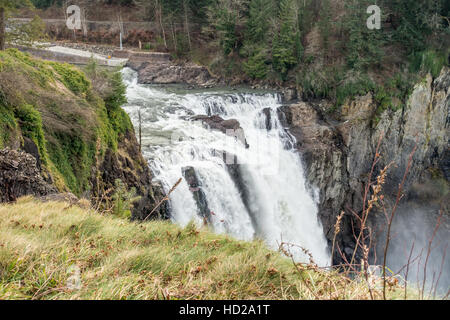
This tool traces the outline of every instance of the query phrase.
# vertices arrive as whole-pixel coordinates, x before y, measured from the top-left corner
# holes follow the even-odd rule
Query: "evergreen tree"
[[[240,31],[246,23],[246,12],[247,0],[218,0],[209,8],[209,22],[215,29],[219,38],[220,44],[223,50],[223,54],[227,55],[238,50],[242,43],[243,37]]]
[[[346,12],[345,16],[343,18],[343,23],[342,27],[347,40],[344,43],[344,49],[346,52],[346,58],[348,66],[351,68],[359,70],[365,70],[370,66],[379,63],[383,57],[383,53],[382,49],[385,41],[385,33],[382,28],[381,30],[371,30],[367,28],[367,8],[372,4],[373,4],[371,0],[346,0],[345,4]]]
[[[329,40],[331,28],[331,24],[330,22],[332,18],[331,7],[330,0],[322,0],[321,5],[320,15],[320,19],[319,24],[318,24],[322,40],[322,44],[325,51],[327,51],[329,47]]]
[[[279,31],[275,36],[273,43],[272,56],[274,69],[280,73],[283,79],[285,78],[289,69],[297,64],[298,60],[298,56],[297,52],[301,48],[297,48],[299,43],[297,39],[299,38],[299,32],[296,23],[296,11],[294,7],[294,0],[281,0],[279,18],[281,26]]]
[[[394,29],[393,34],[393,39],[402,43],[407,50],[411,53],[415,51],[420,51],[425,49],[432,35],[437,33],[445,28],[445,24],[448,24],[448,11],[444,8],[450,9],[449,0],[423,0],[419,1],[411,0],[398,0],[394,1],[384,0],[382,5],[386,9]]]
[[[265,78],[268,72],[270,59],[268,58],[270,55],[270,26],[269,22],[275,6],[272,0],[252,0],[249,9],[249,14],[245,36],[244,47],[242,51],[243,55],[248,58],[244,65],[244,71],[251,77],[255,79],[260,79]]]
[[[267,62],[267,49],[258,47],[251,54],[246,62],[244,62],[244,70],[248,76],[254,79],[261,79],[265,78],[269,70],[269,66]]]
[[[274,7],[272,0],[252,0],[250,3],[249,12],[249,16],[247,24],[246,36],[246,40],[253,43],[260,43],[267,40],[267,33],[269,30],[269,19],[273,13]]]

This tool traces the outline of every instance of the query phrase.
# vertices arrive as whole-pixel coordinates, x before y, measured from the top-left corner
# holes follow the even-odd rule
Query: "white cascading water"
[[[182,177],[182,170],[186,167],[194,167],[212,215],[210,224],[216,233],[225,233],[242,240],[262,239],[276,250],[281,242],[296,244],[310,251],[316,263],[322,266],[329,265],[330,259],[323,230],[317,216],[317,206],[306,186],[302,165],[300,158],[293,148],[295,140],[283,128],[277,116],[277,109],[281,106],[278,94],[239,93],[230,91],[188,90],[141,85],[137,83],[137,73],[126,67],[123,71],[124,81],[127,87],[128,104],[123,108],[130,116],[136,128],[139,124],[139,110],[141,115],[142,141],[142,151],[149,164],[155,179],[161,182],[166,192]],[[192,221],[202,222],[196,202],[185,179],[171,195],[170,205],[173,222],[185,225]],[[207,129],[201,122],[188,120],[192,115],[217,115],[224,119],[237,119],[244,132],[248,145],[219,131]],[[241,183],[246,188],[245,197],[230,174],[222,153],[236,155],[238,161]],[[292,249],[296,260],[305,262],[309,259],[300,249]],[[265,108],[270,114],[271,130],[267,130]]]

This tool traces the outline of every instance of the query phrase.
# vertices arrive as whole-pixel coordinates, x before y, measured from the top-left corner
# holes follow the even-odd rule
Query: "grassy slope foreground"
[[[198,230],[193,224],[183,229],[168,222],[150,222],[146,224],[137,224],[124,219],[105,215],[61,202],[41,202],[28,197],[19,199],[17,204],[0,205],[0,299],[230,299],[370,299],[366,281],[350,280],[334,272],[327,272],[299,264],[297,270],[289,259],[282,257],[279,253],[271,251],[261,242],[240,242],[223,235],[216,235],[206,230]],[[403,298],[403,289],[398,287],[389,289],[389,298]],[[381,298],[381,291],[374,289],[375,298]],[[80,283],[75,279],[78,272]]]

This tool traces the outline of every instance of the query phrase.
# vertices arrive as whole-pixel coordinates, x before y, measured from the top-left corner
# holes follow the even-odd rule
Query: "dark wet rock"
[[[245,134],[238,121],[234,119],[225,120],[217,115],[211,116],[202,115],[198,115],[190,118],[190,120],[195,121],[200,121],[211,129],[220,131],[225,134],[234,136],[238,139],[249,149],[249,146],[245,137]]]
[[[298,98],[298,92],[296,88],[284,88],[281,93],[283,103],[291,103],[297,100]]]
[[[272,125],[271,110],[270,108],[266,108],[262,110],[262,111],[265,116],[265,122],[266,128],[268,131],[272,130]]]
[[[292,124],[292,116],[291,107],[289,106],[283,106],[277,109],[277,115],[280,121],[281,125],[285,128],[289,128]]]
[[[450,181],[450,149],[446,149],[448,150],[445,150],[441,157],[441,159],[439,163],[441,169],[443,173],[444,178],[448,181]]]
[[[36,165],[39,171],[41,168],[41,160],[38,148],[37,146],[32,140],[27,137],[23,137],[24,143],[23,142],[23,147],[22,149],[27,153],[33,156],[36,160]]]
[[[289,128],[289,132],[296,138],[297,144],[294,148],[300,151],[306,170],[306,178],[313,187],[317,187],[320,192],[319,214],[327,239],[332,239],[334,234],[333,227],[337,216],[340,212],[339,208],[347,201],[348,181],[345,152],[338,147],[339,135],[331,126],[321,121],[321,116],[317,110],[309,103],[302,102],[297,104],[289,106],[283,106],[278,110],[281,122]],[[347,234],[350,230],[345,229],[341,234]],[[351,238],[346,241],[350,242]]]
[[[37,166],[37,159],[30,154],[23,151],[7,149],[0,150],[0,202],[11,202],[22,196],[32,195],[37,197],[44,196],[57,192],[55,187],[47,183],[41,175],[40,171]]]
[[[195,171],[195,168],[191,167],[186,167],[182,169],[182,173],[187,182],[196,202],[199,216],[203,218],[206,222],[210,222],[211,216],[211,211],[208,206],[206,196],[201,188],[201,185]]]
[[[191,117],[191,120],[196,121],[201,121],[206,124],[212,129],[222,131],[220,132],[226,133],[228,129],[229,130],[236,130],[241,129],[241,127],[238,121],[234,119],[226,120],[216,115],[212,116],[199,115],[197,116]]]

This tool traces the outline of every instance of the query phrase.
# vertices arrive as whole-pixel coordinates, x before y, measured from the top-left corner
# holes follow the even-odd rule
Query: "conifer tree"
[[[285,78],[289,69],[297,64],[298,60],[297,51],[298,41],[296,40],[299,36],[298,30],[296,24],[296,11],[294,7],[294,0],[281,0],[279,18],[281,24],[279,32],[275,36],[273,43],[272,57],[274,69],[280,73],[283,79]]]
[[[219,37],[220,44],[223,50],[223,54],[227,55],[238,50],[242,42],[243,35],[240,32],[246,24],[246,8],[249,0],[219,0],[209,7],[209,22],[215,29]]]
[[[261,79],[266,77],[268,70],[268,65],[270,54],[270,42],[271,38],[269,33],[270,27],[270,19],[275,6],[272,0],[252,0],[250,4],[247,26],[243,51],[243,55],[248,58],[246,62],[244,62],[244,71],[251,77],[255,79]]]
[[[367,17],[368,19],[367,8],[373,3],[369,0],[346,0],[345,2],[346,14],[342,20],[343,22],[343,29],[347,38],[344,43],[347,56],[347,63],[350,68],[361,70],[365,70],[371,65],[379,63],[383,56],[382,49],[386,35],[382,30],[369,30],[367,27]]]

